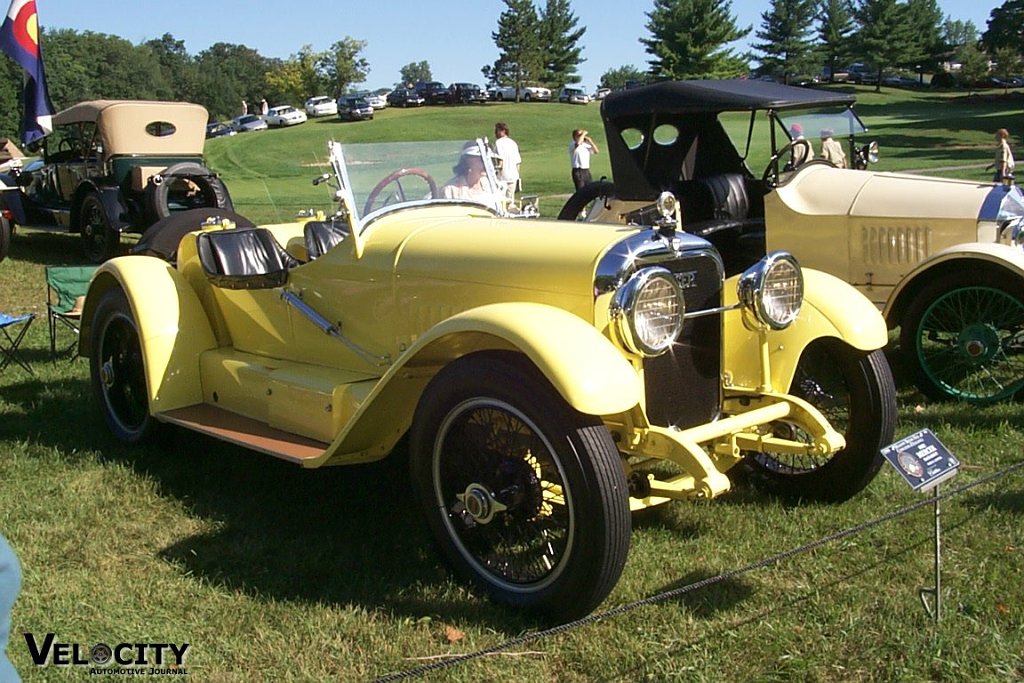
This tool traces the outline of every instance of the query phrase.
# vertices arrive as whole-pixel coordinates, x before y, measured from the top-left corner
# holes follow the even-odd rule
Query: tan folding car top
[[[79,103],[58,113],[54,118],[54,125],[60,126],[78,123],[95,123],[103,146],[104,159],[125,154],[152,156],[175,155],[201,155],[203,151],[208,113],[204,106],[183,102],[128,100],[96,100]]]

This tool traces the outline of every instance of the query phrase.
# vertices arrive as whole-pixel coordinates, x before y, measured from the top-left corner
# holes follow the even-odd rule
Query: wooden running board
[[[200,404],[156,414],[156,418],[161,421],[181,426],[190,430],[209,435],[222,440],[299,464],[322,456],[329,444],[300,436],[270,427],[264,423],[206,404]]]

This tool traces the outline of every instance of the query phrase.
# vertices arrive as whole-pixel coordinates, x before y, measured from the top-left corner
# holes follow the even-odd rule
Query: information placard
[[[929,429],[924,429],[882,449],[882,455],[900,474],[915,491],[927,491],[958,473],[959,462]]]

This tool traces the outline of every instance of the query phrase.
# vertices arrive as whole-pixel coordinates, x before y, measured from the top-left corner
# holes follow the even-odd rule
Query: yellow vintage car
[[[561,218],[623,223],[637,220],[663,190],[673,191],[683,206],[683,229],[708,238],[722,253],[728,273],[740,271],[772,250],[787,249],[805,266],[825,271],[855,286],[881,310],[890,328],[900,328],[900,351],[919,388],[930,397],[982,404],[1021,396],[1024,387],[1024,194],[1017,186],[863,170],[878,156],[877,143],[858,145],[854,137],[866,131],[853,109],[853,94],[793,87],[762,81],[728,80],[668,82],[610,94],[601,106],[614,181],[601,181],[579,191],[564,206]],[[846,162],[823,159],[823,141],[830,138]],[[757,156],[755,135],[767,137],[768,154]]]
[[[456,571],[496,601],[562,620],[587,614],[609,594],[621,573],[629,545],[630,512],[676,500],[708,500],[730,491],[730,471],[742,464],[780,494],[838,502],[868,485],[881,464],[879,449],[891,439],[896,414],[894,385],[881,348],[887,339],[884,322],[872,303],[836,277],[800,267],[791,254],[775,251],[735,277],[725,278],[719,253],[706,241],[681,231],[678,204],[670,193],[658,198],[658,216],[647,226],[594,225],[539,219],[529,206],[508,206],[486,140],[469,142],[330,145],[331,171],[313,181],[330,186],[338,206],[334,215],[254,228],[215,216],[204,225],[166,224],[140,244],[140,254],[114,258],[98,269],[86,298],[80,352],[90,359],[92,388],[110,429],[123,443],[137,443],[172,424],[312,468],[385,459],[407,435],[413,487],[443,554]]]

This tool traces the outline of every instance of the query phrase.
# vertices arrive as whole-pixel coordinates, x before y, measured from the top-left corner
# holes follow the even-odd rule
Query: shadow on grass
[[[80,379],[44,383],[34,380],[0,386],[0,400],[9,405],[0,424],[0,439],[34,444],[32,451],[41,460],[59,454],[65,463],[105,462],[121,465],[156,483],[159,494],[175,500],[192,515],[213,522],[161,551],[159,558],[180,568],[181,575],[259,598],[315,604],[356,605],[366,609],[414,617],[443,615],[445,621],[480,624],[513,633],[535,625],[527,615],[499,608],[449,578],[414,499],[407,471],[407,449],[401,447],[385,460],[370,464],[306,470],[289,463],[176,428],[164,427],[153,443],[130,448],[113,440],[92,398],[88,380]]]

